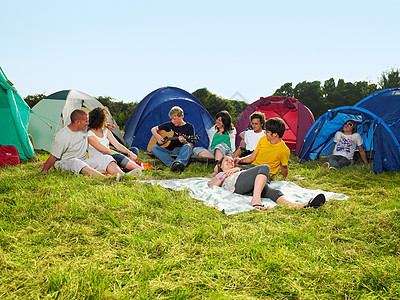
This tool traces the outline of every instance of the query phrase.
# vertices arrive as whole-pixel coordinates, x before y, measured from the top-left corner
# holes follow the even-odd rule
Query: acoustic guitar
[[[163,147],[165,147],[170,150],[173,150],[179,142],[179,135],[176,133],[172,131],[167,132],[163,130],[159,130],[156,132],[162,136],[164,140],[164,141],[163,145],[158,143],[156,138],[155,138],[153,134],[147,146],[147,151],[151,152],[151,148],[156,145]],[[180,135],[183,136],[187,141],[192,142],[194,142],[199,140],[201,136],[195,135]]]

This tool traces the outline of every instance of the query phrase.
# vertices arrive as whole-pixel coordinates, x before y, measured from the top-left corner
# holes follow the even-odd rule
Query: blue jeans
[[[333,155],[329,156],[327,161],[329,162],[330,166],[335,168],[338,169],[349,165],[353,162],[352,161],[343,156],[339,155]]]
[[[166,166],[171,167],[174,162],[180,162],[186,166],[188,166],[187,165],[192,154],[192,149],[190,145],[186,144],[181,147],[176,147],[172,150],[170,150],[164,147],[158,146],[153,146],[151,149],[152,154],[153,154],[165,164]],[[176,159],[174,160],[170,155],[178,155]]]

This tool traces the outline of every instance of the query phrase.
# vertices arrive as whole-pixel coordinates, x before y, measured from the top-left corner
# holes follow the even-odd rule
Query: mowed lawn
[[[318,209],[299,209],[281,206],[264,212],[254,211],[228,216],[190,197],[187,192],[176,192],[128,178],[119,183],[110,178],[97,178],[52,170],[46,175],[40,175],[41,164],[32,162],[0,169],[0,299],[295,299],[400,299],[400,172],[373,173],[372,167],[359,164],[335,171],[320,170],[323,161],[299,164],[296,157],[291,157],[288,180],[293,180],[295,175],[302,175],[307,180],[295,182],[302,187],[343,193],[350,197],[346,200],[333,201]],[[207,176],[214,166],[193,162],[184,173],[179,174],[168,171],[146,171],[140,179],[162,179]],[[48,156],[42,155],[39,160],[45,160]],[[142,159],[153,164],[154,160]]]

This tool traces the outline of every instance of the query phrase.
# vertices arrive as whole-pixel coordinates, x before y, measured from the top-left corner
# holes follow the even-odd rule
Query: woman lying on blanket
[[[89,146],[89,156],[94,156],[108,154],[114,158],[120,168],[125,171],[136,170],[136,174],[141,174],[141,170],[145,169],[136,163],[137,160],[138,150],[135,146],[128,149],[123,145],[118,142],[111,132],[106,127],[110,113],[107,107],[97,107],[89,112],[88,138]],[[110,143],[121,153],[115,151],[109,148]]]
[[[256,209],[260,210],[264,210],[268,209],[261,203],[261,197],[265,198],[269,198],[279,204],[284,204],[297,207],[311,207],[316,208],[323,205],[326,202],[324,194],[319,194],[307,203],[299,203],[293,202],[285,198],[282,192],[273,188],[268,185],[270,170],[269,165],[260,165],[244,171],[234,166],[234,161],[232,157],[228,155],[226,155],[220,159],[217,165],[219,173],[210,180],[209,187],[216,186],[220,186],[232,192],[244,195],[251,195],[252,197],[251,205]]]

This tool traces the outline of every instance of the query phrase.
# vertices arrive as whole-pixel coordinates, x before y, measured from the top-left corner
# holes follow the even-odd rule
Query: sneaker
[[[323,168],[328,169],[330,168],[330,166],[329,162],[325,162],[322,166]]]
[[[142,170],[140,169],[133,169],[133,170],[125,174],[127,176],[133,176],[140,177],[142,174]]]
[[[185,165],[182,163],[178,161],[177,161],[173,163],[170,170],[172,172],[183,172],[185,169]]]

